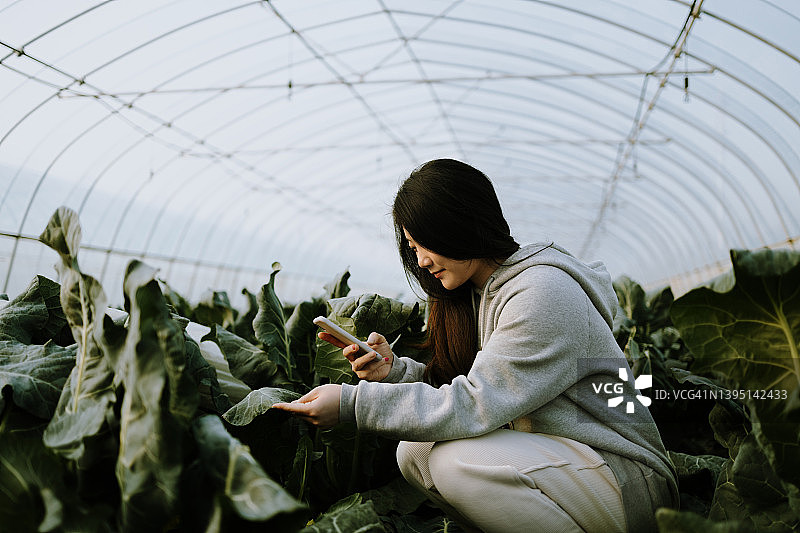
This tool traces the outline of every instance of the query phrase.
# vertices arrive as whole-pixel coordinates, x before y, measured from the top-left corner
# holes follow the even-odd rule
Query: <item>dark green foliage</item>
[[[63,387],[75,364],[76,346],[62,347],[50,342],[44,345],[27,345],[14,341],[0,340],[0,391],[4,392],[0,400],[0,412],[4,407],[7,397],[18,406],[33,415],[47,421],[53,416]],[[3,321],[0,317],[0,329]]]
[[[413,532],[461,531],[401,478],[394,458],[396,442],[359,431],[349,423],[322,431],[271,407],[278,401],[293,401],[319,384],[357,382],[341,351],[319,340],[312,318],[324,314],[363,340],[373,330],[385,335],[396,352],[425,361],[429,356],[416,347],[425,337],[424,308],[373,294],[349,296],[349,272],[340,273],[317,297],[286,306],[275,291],[278,263],[256,295],[243,290],[249,308],[238,314],[223,292],[209,291],[195,307],[161,281],[147,265],[132,260],[123,281],[126,317],[113,321],[108,315],[103,287],[79,268],[80,227],[75,213],[62,207],[55,213],[40,239],[60,254],[60,284],[38,275],[24,292],[0,308],[0,529],[14,531],[269,531],[304,532],[380,531]],[[800,254],[779,252],[733,252],[733,273],[675,300],[669,288],[648,295],[630,278],[614,282],[621,308],[613,331],[636,375],[652,374],[654,388],[667,393],[649,407],[679,474],[682,510],[661,509],[656,513],[660,532],[794,531],[800,526],[800,357]],[[203,339],[218,346],[225,361],[210,358],[186,331],[190,319],[211,328]],[[781,399],[731,397],[736,390],[787,389]],[[679,397],[683,392],[704,393],[706,399]]]
[[[695,289],[674,302],[671,316],[693,356],[692,372],[719,379],[736,397],[737,402],[719,402],[708,418],[717,440],[727,448],[728,457],[719,476],[707,522],[694,517],[668,513],[659,518],[661,531],[754,531],[787,532],[800,529],[800,419],[797,400],[800,375],[800,252],[762,250],[757,252],[731,251],[733,270],[705,287]]]
[[[61,285],[38,276],[24,293],[0,310],[0,450],[0,525],[10,531],[170,531],[184,523],[188,530],[213,530],[216,524],[242,530],[236,520],[281,524],[296,532],[308,520],[308,510],[265,474],[243,445],[228,433],[218,415],[204,415],[201,405],[218,414],[232,407],[216,381],[216,373],[184,331],[186,321],[171,312],[151,268],[136,260],[129,264],[123,284],[127,319],[124,326],[106,316],[105,292],[96,280],[80,271],[77,255],[81,233],[75,212],[61,207],[53,216],[40,239],[59,253]],[[75,343],[63,348],[53,341],[67,325]],[[187,494],[207,505],[201,512],[186,503]]]
[[[293,516],[296,527],[304,522],[304,506],[290,495],[266,474],[250,453],[249,448],[230,435],[225,429],[220,419],[213,415],[206,415],[195,419],[193,426],[193,432],[199,452],[199,457],[206,476],[222,501],[231,507],[242,518],[252,521],[267,521],[282,513]]]
[[[224,356],[234,377],[240,380],[253,389],[257,389],[271,385],[276,381],[276,374],[278,374],[278,365],[267,357],[267,353],[257,346],[250,343],[244,339],[224,329],[219,324],[213,324],[209,333],[202,338],[203,341],[210,340],[218,345]]]
[[[363,504],[361,494],[354,494],[337,502],[310,525],[303,529],[300,533],[312,533],[345,532],[356,531],[366,533],[382,533],[386,532],[382,522],[370,501]]]
[[[49,340],[63,338],[62,331],[68,324],[60,303],[60,285],[44,276],[36,276],[24,292],[0,309],[0,340],[13,340],[23,344],[44,344]],[[75,342],[69,339],[67,344]]]
[[[691,364],[691,355],[683,344],[678,331],[672,324],[668,312],[674,296],[669,288],[658,290],[648,296],[640,285],[626,277],[621,277],[612,283],[621,304],[614,321],[614,334],[628,361],[635,376],[650,373],[653,377],[653,390],[647,394],[652,396],[655,391],[664,391],[668,399],[652,402],[650,411],[660,430],[663,441],[668,450],[695,455],[711,453],[721,454],[725,452],[715,440],[706,418],[714,405],[714,400],[688,399],[681,398],[680,393],[695,390],[699,384],[691,381],[693,374],[685,369]],[[709,386],[713,382],[706,380],[702,387]],[[690,432],[686,432],[687,425],[695,429]]]
[[[274,289],[275,277],[281,269],[280,263],[273,263],[269,281],[261,290],[257,296],[257,301],[259,309],[253,321],[253,326],[257,340],[263,345],[269,359],[285,370],[290,381],[293,381],[293,370],[295,366],[295,359],[289,344],[289,337],[285,327],[286,319],[284,315],[283,307]]]

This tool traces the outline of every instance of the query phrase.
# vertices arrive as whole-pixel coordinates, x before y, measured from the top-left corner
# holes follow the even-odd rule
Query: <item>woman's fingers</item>
[[[358,357],[351,361],[351,366],[354,371],[359,371],[363,369],[368,365],[372,363],[380,361],[380,360],[376,358],[376,352],[372,351],[367,354],[362,355]]]
[[[371,332],[367,339],[367,343],[370,345],[374,345],[382,343],[387,342],[384,336],[379,333],[375,332]]]
[[[347,345],[329,333],[323,331],[318,333],[318,337],[322,340],[340,348],[343,348]]]
[[[291,402],[281,402],[273,404],[272,408],[283,410],[295,414],[299,414],[308,413],[311,408],[310,402],[311,402],[319,395],[315,389]]]
[[[327,384],[316,388],[300,398],[290,403],[282,402],[273,404],[272,408],[288,412],[314,425],[324,428],[331,427],[339,422],[339,405],[341,390],[341,385]]]
[[[289,412],[293,414],[302,414],[306,413],[310,410],[310,406],[307,404],[299,403],[299,401],[288,403],[278,403],[271,405],[272,408],[281,410]]]

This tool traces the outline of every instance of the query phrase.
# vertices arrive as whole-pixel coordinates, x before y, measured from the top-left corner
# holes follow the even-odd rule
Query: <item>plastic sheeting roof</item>
[[[397,185],[417,165],[432,158],[453,157],[473,164],[492,178],[518,241],[554,240],[582,258],[604,260],[614,276],[625,274],[649,286],[671,283],[677,293],[727,268],[729,248],[796,246],[800,225],[800,104],[800,3],[786,0],[498,1],[461,0],[87,1],[19,0],[0,3],[0,292],[19,293],[36,271],[51,275],[55,255],[35,240],[58,205],[67,204],[80,212],[84,233],[81,268],[99,278],[111,295],[118,295],[125,263],[136,256],[155,266],[176,289],[194,297],[209,287],[237,294],[241,286],[260,287],[275,260],[284,264],[277,289],[285,301],[320,293],[322,284],[349,266],[353,289],[398,296],[410,294],[395,250],[389,210]]]

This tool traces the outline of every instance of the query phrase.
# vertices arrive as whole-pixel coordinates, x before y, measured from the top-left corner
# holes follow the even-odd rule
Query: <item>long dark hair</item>
[[[451,159],[438,159],[427,162],[415,169],[401,185],[394,200],[393,213],[397,243],[403,265],[410,282],[416,282],[428,297],[429,314],[427,325],[427,337],[423,346],[434,355],[425,370],[425,380],[437,386],[451,382],[455,376],[468,373],[478,350],[477,324],[472,305],[472,287],[468,282],[452,290],[445,289],[439,280],[418,265],[416,254],[410,247],[403,231],[404,227],[419,245],[438,254],[454,260],[484,259],[502,261],[519,249],[519,245],[512,237],[493,186],[487,176],[470,165]]]

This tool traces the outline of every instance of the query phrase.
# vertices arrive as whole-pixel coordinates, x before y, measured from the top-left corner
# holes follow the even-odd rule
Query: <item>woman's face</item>
[[[407,230],[403,228],[404,234],[412,250],[416,252],[418,265],[427,270],[439,280],[445,289],[452,290],[460,286],[469,280],[478,287],[482,287],[495,268],[487,260],[456,260],[445,257],[427,249],[415,242]]]

